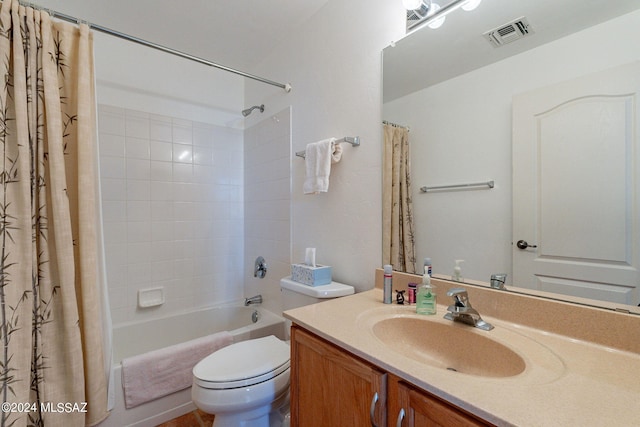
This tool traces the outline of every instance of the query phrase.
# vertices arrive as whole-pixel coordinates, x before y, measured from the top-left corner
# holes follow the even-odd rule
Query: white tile
[[[127,158],[126,161],[126,179],[137,179],[139,180],[150,179],[150,160],[141,159]]]
[[[172,161],[173,157],[173,146],[171,142],[167,142],[157,141],[152,140],[150,143],[150,159],[153,160],[164,161],[168,162]]]
[[[142,180],[127,180],[126,185],[127,189],[127,201],[146,201],[150,200],[150,182]]]
[[[151,223],[148,221],[129,221],[126,228],[127,232],[126,238],[128,243],[134,243],[151,242]]]
[[[178,233],[173,230],[178,228],[174,221],[155,221],[155,220],[151,222],[151,239],[153,242],[164,241],[172,241],[176,238],[180,238]],[[174,237],[174,232],[175,234],[176,237]]]
[[[148,118],[143,117],[139,117],[130,113],[128,110],[125,120],[125,136],[130,137],[149,139],[149,122]]]
[[[129,286],[138,286],[145,283],[149,283],[151,280],[151,267],[150,263],[147,262],[143,263],[136,263],[128,265],[128,269],[127,282]]]
[[[150,266],[151,268],[151,278],[152,282],[167,281],[175,278],[173,262],[158,261],[156,262],[151,262]]]
[[[195,146],[194,144],[193,151],[193,163],[199,165],[213,165],[213,150],[208,147]]]
[[[173,243],[171,240],[166,242],[155,242],[151,246],[150,255],[150,259],[152,262],[161,261],[173,261],[174,258]]]
[[[127,261],[127,244],[109,244],[105,245],[105,249],[107,269],[109,271],[113,270],[116,266],[126,265]]]
[[[193,145],[209,147],[211,148],[213,144],[213,131],[211,127],[200,126],[194,125],[193,130]]]
[[[151,160],[150,167],[150,180],[155,181],[173,181],[173,165],[171,162],[163,161],[159,161]]]
[[[103,226],[105,237],[104,235],[104,239],[105,245],[119,244],[126,243],[127,239],[127,223],[123,221],[118,222],[104,222]]]
[[[174,232],[175,240],[192,240],[196,238],[202,238],[202,230],[198,230],[197,236],[196,235],[196,229],[195,222],[191,221],[176,221],[172,223],[174,227]]]
[[[100,156],[108,156],[123,157],[125,154],[125,137],[121,135],[118,135],[106,133],[100,133],[98,143]]]
[[[174,262],[174,270],[176,278],[189,278],[193,277],[194,267],[194,261],[191,259],[179,259]]]
[[[156,119],[155,117],[152,117],[149,122],[149,137],[151,140],[160,141],[171,142],[173,138],[172,131],[172,125],[170,119],[166,121]]]
[[[146,139],[130,137],[125,137],[125,154],[127,158],[150,159],[150,142]]]
[[[169,200],[170,201],[151,201],[150,205],[151,207],[151,220],[156,221],[174,221],[173,201]]]
[[[151,217],[150,201],[127,201],[127,221],[148,221]]]
[[[194,172],[193,165],[187,164],[173,163],[173,182],[194,182]]]
[[[176,260],[187,259],[192,260],[194,256],[194,251],[193,242],[190,240],[176,240],[173,245],[174,247],[174,256]],[[190,267],[193,268],[193,266]]]
[[[102,200],[102,207],[103,219],[106,224],[106,222],[125,221],[126,219],[126,202],[118,200]]]
[[[193,141],[193,132],[191,126],[185,126],[177,125],[174,121],[173,128],[173,140],[174,144],[183,144],[192,145]]]
[[[150,184],[150,190],[151,200],[156,201],[171,201],[175,199],[176,194],[174,194],[174,183],[167,181],[152,181]]]
[[[131,242],[126,245],[127,251],[126,249],[127,262],[128,264],[143,263],[147,263],[151,261],[151,254],[152,248],[156,245],[153,245],[149,242]]]
[[[116,178],[125,179],[125,160],[123,157],[107,156],[101,156],[100,159],[100,170],[101,178]]]
[[[123,179],[101,178],[101,193],[103,201],[126,201],[126,181]]]
[[[191,145],[177,144],[173,144],[173,161],[177,163],[193,163],[193,148]]]
[[[196,204],[192,202],[173,202],[174,208],[174,216],[177,221],[190,221],[194,219],[194,214],[195,214],[194,210],[196,209]]]
[[[174,189],[173,200],[180,202],[193,202],[197,201],[196,192],[197,194],[197,189],[196,184],[188,183],[173,183]]]
[[[107,111],[98,113],[98,129],[101,134],[106,133],[124,136],[125,134],[125,120],[123,112],[119,113],[113,112],[112,111],[106,112]]]

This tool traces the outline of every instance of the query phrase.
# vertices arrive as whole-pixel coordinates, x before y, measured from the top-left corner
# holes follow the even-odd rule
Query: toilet
[[[193,369],[192,398],[195,405],[201,410],[215,415],[213,427],[288,427],[290,360],[290,352],[289,343],[274,336],[269,336],[235,343],[215,352],[198,362]],[[284,311],[290,309],[320,302],[354,293],[354,287],[335,282],[325,285],[313,287],[295,282],[288,277],[281,280],[281,294]],[[287,326],[287,338],[289,333]]]

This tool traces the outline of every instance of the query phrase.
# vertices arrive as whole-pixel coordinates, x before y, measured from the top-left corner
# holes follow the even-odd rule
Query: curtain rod
[[[91,29],[148,47],[186,59],[238,75],[264,83],[284,89],[286,92],[290,92],[292,88],[289,83],[284,84],[238,70],[189,54],[155,43],[126,34],[115,30],[91,23],[82,20],[47,8],[42,7],[23,1],[18,1],[21,5],[44,11],[45,11],[51,16],[75,24],[86,23]]]

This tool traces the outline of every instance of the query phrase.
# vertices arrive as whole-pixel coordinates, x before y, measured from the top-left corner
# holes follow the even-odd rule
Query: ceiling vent
[[[483,35],[495,48],[520,39],[526,36],[534,33],[528,21],[525,17],[521,17],[513,21],[486,32]]]

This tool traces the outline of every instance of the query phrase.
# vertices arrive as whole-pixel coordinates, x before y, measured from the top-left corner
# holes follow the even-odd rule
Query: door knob
[[[537,248],[537,245],[529,245],[527,241],[523,240],[518,240],[520,241],[517,241],[516,245],[518,248],[523,250],[529,248]]]

